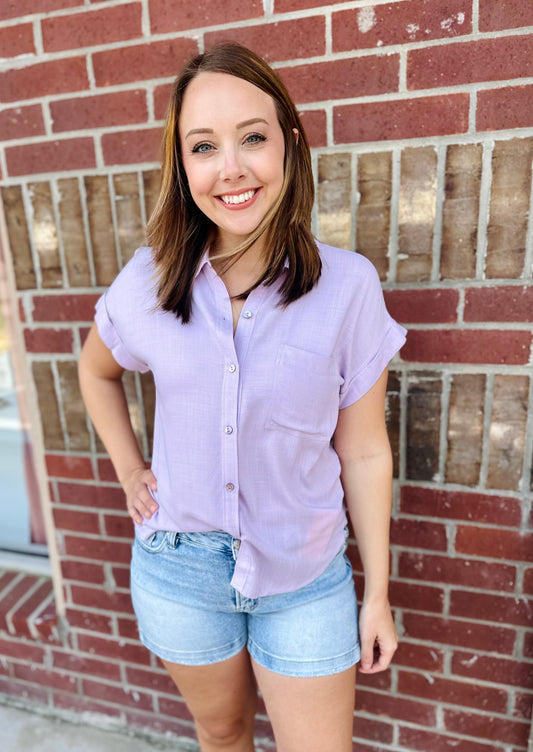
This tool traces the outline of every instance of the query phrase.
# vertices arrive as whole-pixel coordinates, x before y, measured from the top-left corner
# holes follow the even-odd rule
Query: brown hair
[[[148,241],[153,246],[158,284],[158,301],[163,310],[172,311],[186,324],[190,319],[192,306],[192,289],[195,276],[207,245],[211,230],[211,222],[198,208],[192,199],[182,161],[178,129],[178,121],[186,88],[193,79],[202,72],[220,72],[242,78],[268,94],[273,99],[285,143],[284,180],[279,197],[257,228],[231,256],[238,259],[262,234],[266,234],[268,253],[265,272],[255,285],[274,283],[283,271],[287,262],[286,275],[280,287],[282,304],[287,305],[311,290],[318,280],[321,272],[321,263],[316,243],[311,233],[311,214],[314,198],[314,188],[309,145],[296,109],[283,83],[274,71],[254,52],[236,43],[222,43],[193,59],[185,66],[175,82],[169,106],[163,140],[162,186],[156,206],[147,226]],[[295,127],[299,133],[298,139],[294,134]],[[238,297],[245,297],[252,288]]]

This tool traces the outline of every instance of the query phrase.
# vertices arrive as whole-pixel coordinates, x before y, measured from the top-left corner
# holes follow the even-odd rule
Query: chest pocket
[[[338,416],[339,402],[339,388],[342,380],[337,372],[333,359],[288,345],[281,345],[278,355],[273,385],[272,404],[266,427],[273,429],[281,428],[292,432],[314,434],[318,438],[330,438],[335,428]]]

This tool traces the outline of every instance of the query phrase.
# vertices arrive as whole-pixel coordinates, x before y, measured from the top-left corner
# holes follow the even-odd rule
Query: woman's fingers
[[[151,470],[147,469],[140,472],[135,471],[125,485],[127,501],[127,508],[130,515],[136,524],[142,524],[143,519],[150,519],[159,507],[153,495],[157,490],[157,481]]]

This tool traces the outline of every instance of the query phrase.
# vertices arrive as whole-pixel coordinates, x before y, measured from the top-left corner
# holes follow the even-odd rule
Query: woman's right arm
[[[103,342],[95,325],[93,325],[83,348],[79,364],[79,378],[82,395],[88,412],[95,427],[109,454],[119,480],[126,494],[128,512],[134,521],[141,525],[143,518],[149,519],[158,508],[149,490],[156,491],[158,486],[151,470],[147,469],[133,430],[122,381],[124,370],[115,360],[111,352]]]

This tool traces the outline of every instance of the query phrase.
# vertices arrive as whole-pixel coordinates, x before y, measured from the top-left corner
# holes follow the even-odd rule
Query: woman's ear
[[[293,132],[295,135],[296,142],[298,145],[299,139],[299,133],[298,129],[294,128],[293,127]]]

